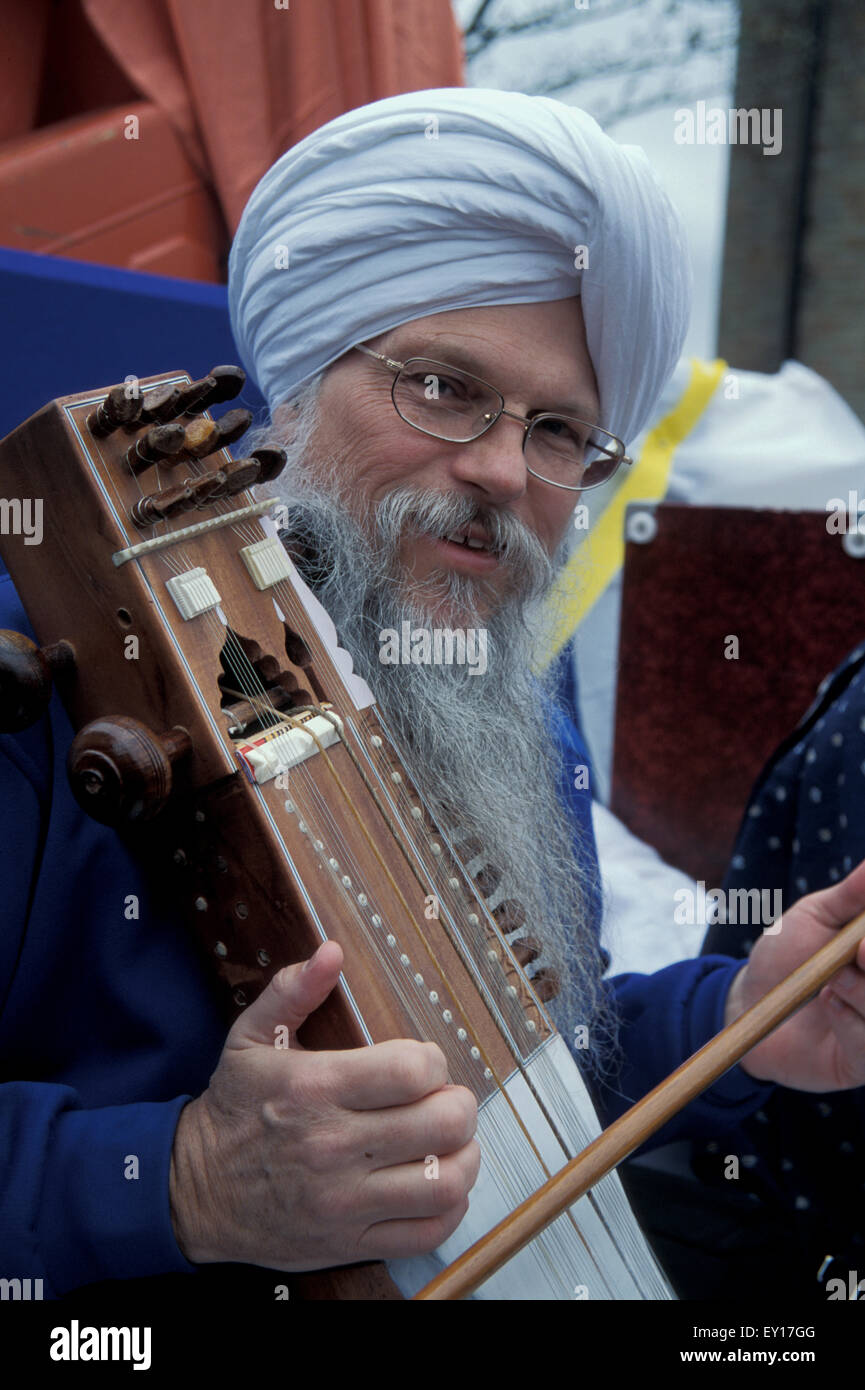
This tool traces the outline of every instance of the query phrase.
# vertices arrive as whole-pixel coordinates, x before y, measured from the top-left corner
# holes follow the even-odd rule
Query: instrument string
[[[391,982],[409,1017],[416,1019],[423,1029],[421,1037],[439,1022],[437,1011],[430,1005],[426,990],[420,990],[412,997],[404,987],[404,977],[394,963],[393,952],[382,949],[375,937],[370,938],[365,918],[347,887],[342,886],[346,907],[361,929],[361,937],[368,945],[372,939],[375,960]],[[316,807],[315,822],[319,828],[318,839],[323,844],[319,818],[323,814],[330,825],[324,832],[336,840],[341,862],[353,870],[352,887],[361,873],[351,846],[334,820],[316,783],[306,770],[305,763],[291,770],[291,793],[298,805],[305,805],[305,814],[312,824],[310,803]],[[269,708],[275,723],[283,722],[287,717],[274,707],[264,684],[227,619],[224,631],[226,649],[234,672],[245,696],[254,709],[264,705]],[[511,1125],[507,1143],[495,1154],[496,1184],[510,1201],[522,1188],[525,1172],[509,1157],[513,1151],[513,1133]],[[303,612],[303,605],[288,581],[281,581],[275,588],[290,617],[296,622]],[[563,1217],[548,1229],[548,1243],[556,1247],[554,1254],[556,1262],[567,1255],[567,1240],[562,1237],[560,1229]],[[185,551],[174,552],[165,551],[164,556],[173,572],[179,573],[192,562]],[[546,1055],[542,1051],[535,1060],[541,1062],[551,1085],[557,1083],[568,1103],[569,1098],[553,1066],[546,1066]],[[439,884],[453,916],[457,917],[466,909],[444,885]],[[233,528],[238,535],[248,543],[262,538],[245,522]],[[496,1076],[495,1083],[500,1094],[504,1095],[521,1128],[525,1128],[500,1079]],[[365,831],[362,820],[346,789],[342,786],[341,793],[348,802],[361,827]],[[524,1132],[544,1175],[548,1175],[547,1169],[529,1135]],[[505,994],[502,999],[506,1012],[514,1013],[516,1003]],[[423,930],[418,931],[431,957],[435,961],[435,954]],[[396,794],[404,804],[409,799],[403,783]],[[515,1060],[520,1072],[524,1072],[522,1056],[515,1052]],[[588,1255],[593,1259],[591,1249],[577,1228],[582,1243]],[[321,750],[331,775],[336,775],[325,751]],[[458,1069],[465,1077],[463,1084],[471,1084],[465,1066]],[[297,783],[303,787],[303,802],[297,795]],[[448,1049],[450,1057],[458,1058],[459,1050]],[[212,612],[206,616],[216,622],[220,622]],[[386,865],[380,860],[383,870],[391,877]],[[563,1153],[568,1154],[568,1146],[562,1142]],[[521,1006],[516,1004],[517,1013],[521,1015]],[[226,510],[225,502],[218,510]],[[445,873],[445,866],[441,865],[441,872]],[[503,1131],[500,1139],[506,1139]],[[570,1102],[567,1108],[574,1109]],[[572,1214],[568,1213],[574,1225]]]

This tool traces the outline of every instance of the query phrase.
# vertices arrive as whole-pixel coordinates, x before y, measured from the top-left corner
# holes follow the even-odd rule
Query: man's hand
[[[446,1059],[436,1045],[405,1039],[343,1052],[306,1052],[295,1043],[296,1031],[335,987],[342,961],[341,947],[329,941],[305,964],[282,969],[233,1026],[208,1089],[183,1110],[176,1134],[171,1165],[171,1209],[177,1243],[190,1262],[243,1262],[284,1270],[318,1269],[351,1262],[405,1256],[432,1250],[453,1232],[464,1215],[480,1163],[474,1098],[466,1088],[447,1085]],[[427,1180],[423,1160],[430,1154],[438,1157],[438,1178]],[[291,1048],[274,1046],[283,1028],[289,1029]]]
[[[853,964],[843,967],[817,996],[748,1053],[740,1064],[749,1075],[804,1091],[819,1092],[853,1088],[865,1084],[865,947],[862,943]],[[779,920],[780,933],[762,935],[754,945],[745,968],[735,978],[727,999],[725,1024],[735,1019],[833,937],[837,930],[865,910],[865,861],[844,880],[830,888],[803,898]]]

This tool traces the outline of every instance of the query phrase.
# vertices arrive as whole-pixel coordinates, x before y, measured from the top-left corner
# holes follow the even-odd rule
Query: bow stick
[[[417,1300],[444,1300],[466,1297],[692,1100],[747,1054],[756,1044],[819,991],[842,966],[852,961],[865,934],[865,913],[861,914],[742,1015],[725,1028],[624,1114],[539,1189],[457,1259],[415,1296]]]

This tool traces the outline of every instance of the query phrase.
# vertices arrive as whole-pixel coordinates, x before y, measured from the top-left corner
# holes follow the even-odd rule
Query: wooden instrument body
[[[472,1087],[481,1102],[514,1068],[513,1048],[526,1058],[552,1034],[551,1025],[465,869],[424,806],[371,704],[358,709],[344,658],[323,640],[298,587],[257,590],[237,551],[264,534],[258,521],[207,531],[182,544],[116,565],[111,556],[124,548],[254,502],[251,493],[142,531],[130,521],[129,510],[142,494],[178,481],[159,466],[136,478],[121,460],[140,432],[120,429],[107,438],[93,438],[86,422],[105,390],[60,399],[45,408],[0,444],[0,493],[43,500],[44,540],[29,546],[21,536],[3,537],[3,554],[42,646],[66,639],[74,648],[77,669],[62,691],[74,728],[102,716],[131,715],[158,734],[181,727],[191,736],[191,752],[174,766],[174,790],[162,812],[124,832],[133,851],[193,930],[224,985],[229,1013],[249,1004],[276,970],[311,953],[323,938],[337,939],[345,951],[344,984],[302,1030],[307,1047],[343,1048],[405,1036],[431,1037],[447,1051],[452,1079]],[[290,773],[290,791],[276,781],[256,785],[240,770],[219,683],[226,628],[214,611],[185,621],[165,587],[176,570],[203,565],[220,591],[220,609],[231,629],[270,656],[319,702],[328,702],[344,723],[343,739]],[[309,1277],[310,1297],[399,1297],[379,1265]],[[286,627],[277,607],[306,647],[312,663],[295,666],[286,655]],[[419,1031],[416,1008],[404,1007],[412,992],[428,1023]],[[497,998],[505,997],[516,1012],[503,1022]],[[190,380],[175,372],[141,385]],[[431,898],[441,905],[441,917],[425,910]]]

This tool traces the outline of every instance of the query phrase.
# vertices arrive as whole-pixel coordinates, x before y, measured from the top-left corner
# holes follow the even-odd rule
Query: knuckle
[[[442,1054],[436,1045],[418,1042],[414,1040],[404,1040],[399,1043],[389,1063],[390,1076],[400,1089],[419,1097],[443,1084],[446,1076],[446,1065]],[[440,1071],[443,1079],[437,1080]]]
[[[470,1141],[475,1132],[477,1124],[477,1103],[473,1094],[465,1087],[454,1087],[446,1092],[443,1098],[442,1135],[450,1149],[461,1148]]]
[[[463,1204],[468,1192],[468,1185],[463,1174],[456,1164],[441,1169],[438,1180],[432,1184],[434,1204],[436,1211],[444,1214]]]

